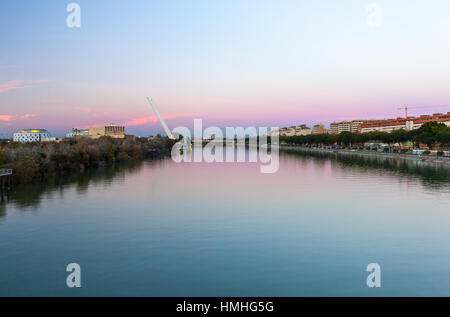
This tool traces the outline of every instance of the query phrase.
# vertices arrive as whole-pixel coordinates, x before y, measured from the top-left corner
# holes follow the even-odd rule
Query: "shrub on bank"
[[[141,160],[145,158],[160,157],[165,155],[169,155],[174,142],[166,138],[153,138],[151,141],[146,138],[136,138],[114,139],[107,137],[103,137],[95,140],[84,138],[64,140],[60,142],[30,143],[23,144],[14,142],[0,144],[0,168],[13,168],[13,181],[17,183],[26,183],[60,174],[82,171],[88,168],[96,167],[100,165],[113,164],[117,162],[124,162]]]

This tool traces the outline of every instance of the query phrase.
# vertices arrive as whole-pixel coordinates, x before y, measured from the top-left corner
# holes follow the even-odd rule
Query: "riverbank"
[[[27,143],[7,142],[0,143],[0,168],[13,169],[12,183],[31,183],[48,179],[58,175],[65,175],[82,172],[88,169],[112,165],[117,163],[141,161],[145,159],[160,158],[169,155],[174,142],[164,137],[148,139],[146,138],[128,137],[124,139],[115,139],[107,137],[97,139],[79,138],[66,140],[59,142]]]
[[[402,153],[393,153],[362,150],[337,149],[319,148],[298,146],[282,145],[279,150],[292,151],[312,152],[317,153],[325,153],[343,155],[355,155],[373,157],[394,159],[401,160],[405,160],[430,163],[431,164],[444,165],[442,166],[450,167],[450,157],[443,157],[424,155],[418,155]]]

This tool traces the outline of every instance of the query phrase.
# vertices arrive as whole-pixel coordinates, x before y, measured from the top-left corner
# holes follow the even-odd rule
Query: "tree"
[[[5,149],[0,149],[0,164],[2,164],[6,163],[6,153]]]
[[[338,142],[340,142],[342,144],[347,145],[351,144],[354,140],[355,139],[353,133],[346,131],[342,132],[341,132],[338,137]]]

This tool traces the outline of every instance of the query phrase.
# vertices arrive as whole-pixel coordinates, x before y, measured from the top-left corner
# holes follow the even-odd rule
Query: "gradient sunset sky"
[[[192,126],[193,118],[203,118],[204,125],[229,126],[280,126],[321,123],[348,119],[398,117],[404,113],[395,109],[404,104],[411,106],[450,105],[450,0],[392,0],[386,1],[336,0],[224,0],[154,1],[82,0],[76,1],[81,7],[81,28],[69,28],[66,24],[68,1],[1,0],[0,5],[0,137],[10,137],[15,130],[22,128],[45,128],[58,137],[70,132],[71,128],[114,123],[126,125],[128,134],[147,135],[163,131],[145,100],[146,95],[152,96],[171,129],[180,125]],[[369,27],[367,6],[376,2],[381,8],[381,27]],[[448,107],[410,110],[410,115],[450,111]]]

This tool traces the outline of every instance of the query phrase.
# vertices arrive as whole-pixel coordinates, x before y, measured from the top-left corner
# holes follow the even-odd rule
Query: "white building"
[[[300,125],[297,127],[295,135],[300,136],[310,135],[311,133],[311,129],[305,125],[303,124],[304,125]]]
[[[311,134],[311,129],[305,125],[303,124],[304,125],[294,126],[288,127],[280,129],[279,134],[281,136],[291,137],[292,136],[303,136]]]
[[[358,131],[358,127],[363,123],[367,121],[368,120],[352,120],[351,123],[351,132],[353,133],[357,133]]]
[[[370,120],[365,120],[355,119],[357,120],[348,121],[334,122],[330,124],[330,134],[339,134],[343,132],[347,132],[358,133],[359,129],[359,127],[363,124],[367,122],[373,121],[372,119]]]
[[[296,134],[296,127],[294,126],[292,126],[288,128],[282,128],[279,133],[281,137],[282,136],[287,136],[285,137],[295,136]]]
[[[13,140],[16,142],[26,143],[29,142],[37,142],[54,141],[57,139],[52,137],[51,137],[50,133],[47,130],[43,129],[23,129],[13,134]]]
[[[88,136],[89,134],[89,129],[81,129],[73,128],[71,133],[68,133],[67,132],[66,137],[71,138],[78,136]]]
[[[343,121],[338,123],[338,132],[339,134],[343,132],[351,132],[351,122],[347,121]]]

